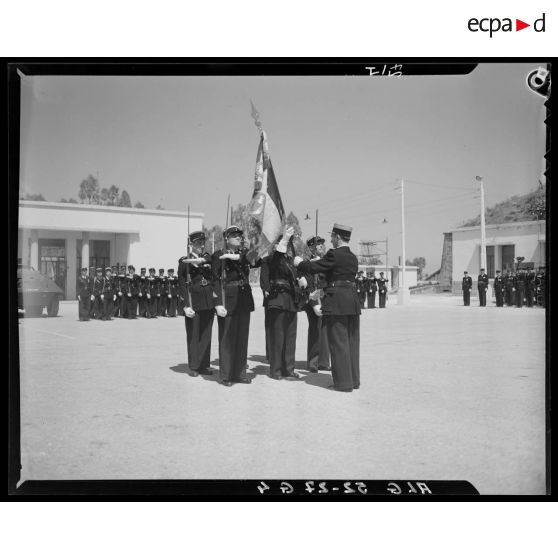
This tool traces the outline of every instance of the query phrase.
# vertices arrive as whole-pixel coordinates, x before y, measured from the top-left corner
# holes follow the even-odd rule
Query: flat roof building
[[[151,267],[177,270],[178,259],[186,253],[186,240],[188,228],[188,214],[184,212],[79,204],[30,201],[21,200],[19,204],[18,237],[18,257],[23,265],[29,265],[53,279],[63,290],[65,299],[76,299],[76,281],[82,267],[105,267],[111,265],[134,265],[138,274],[141,267]],[[204,213],[190,212],[190,231],[202,230]]]

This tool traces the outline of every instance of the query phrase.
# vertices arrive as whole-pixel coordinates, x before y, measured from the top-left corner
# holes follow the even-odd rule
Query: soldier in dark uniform
[[[89,321],[90,317],[91,304],[94,299],[92,292],[92,284],[87,272],[88,270],[86,266],[81,269],[81,275],[78,279],[78,309],[79,321]]]
[[[93,298],[91,300],[89,316],[90,319],[94,319],[96,318],[95,311],[95,305],[93,291],[96,274],[96,272],[95,267],[90,267],[89,270],[89,277],[91,290]]]
[[[524,307],[523,306],[525,294],[525,285],[526,281],[525,272],[521,270],[516,273],[515,281],[514,285],[516,298],[515,303],[518,308]]]
[[[377,284],[374,272],[367,272],[367,304],[368,308],[376,308],[375,303],[377,288]]]
[[[120,313],[120,306],[118,298],[119,286],[119,282],[118,265],[111,265],[111,282],[113,290],[113,294],[114,294],[116,298],[114,298],[112,306],[112,312],[111,317],[118,317]]]
[[[535,286],[535,275],[534,271],[528,271],[526,278],[525,292],[526,306],[529,307],[533,307],[533,303],[535,296],[536,287]]]
[[[496,276],[494,280],[494,289],[496,301],[496,307],[503,307],[504,303],[505,284],[505,280],[502,276],[500,270],[496,270]]]
[[[149,318],[149,301],[147,297],[147,285],[146,268],[140,268],[140,275],[137,279],[138,291],[138,307],[139,316]]]
[[[489,279],[487,274],[485,273],[485,269],[481,267],[478,277],[477,281],[477,285],[479,297],[479,305],[486,307],[486,295],[489,283]]]
[[[104,282],[103,271],[102,267],[96,268],[96,273],[95,277],[93,281],[93,294],[94,298],[92,306],[94,307],[93,314],[96,319],[100,320],[103,316],[103,302],[101,298],[103,287]]]
[[[376,279],[377,289],[378,287],[379,301],[379,308],[385,308],[386,303],[387,287],[388,280],[384,277],[384,273],[380,271],[380,277]]]
[[[322,316],[322,301],[324,294],[324,289],[327,282],[324,273],[317,274],[305,273],[303,275],[306,280],[308,285],[307,289],[310,294],[307,303],[304,308],[307,316],[308,322],[307,355],[307,367],[309,371],[314,373],[320,370],[330,371],[330,356],[328,343],[326,322]],[[307,245],[312,255],[311,262],[320,260],[325,254],[325,240],[319,236],[314,236],[307,240]],[[299,270],[299,274],[304,273]]]
[[[156,294],[157,278],[155,275],[155,268],[149,268],[149,276],[145,279],[146,289],[145,289],[147,300],[147,305],[148,313],[147,317],[152,318],[157,318],[157,299]]]
[[[125,295],[126,285],[126,265],[120,265],[120,272],[117,277],[113,277],[115,293],[116,293],[115,307],[118,307],[118,311],[115,310],[115,316],[119,315],[122,319],[126,317],[127,309],[127,300]]]
[[[124,275],[124,279],[121,282],[122,301],[121,304],[121,317],[128,319],[137,319],[137,287],[136,283],[137,277],[134,273],[135,269],[133,265],[127,265],[128,273]]]
[[[179,291],[178,284],[178,278],[174,274],[174,269],[172,268],[167,270],[167,279],[168,291],[167,300],[168,304],[167,309],[167,317],[176,317],[177,313],[178,291]]]
[[[279,380],[285,377],[300,377],[294,372],[295,362],[296,336],[297,329],[298,297],[299,287],[293,260],[294,247],[289,255],[288,248],[295,229],[286,227],[283,234],[278,240],[274,250],[268,259],[268,281],[264,280],[263,285],[264,292],[268,293],[267,300],[267,307],[269,330],[269,347],[270,377]]]
[[[515,290],[515,277],[512,271],[508,269],[505,280],[505,284],[506,288],[505,294],[506,306],[514,306]]]
[[[366,281],[364,276],[364,272],[362,270],[357,273],[355,280],[356,289],[361,305],[361,309],[364,309],[365,305],[366,297]]]
[[[467,271],[464,271],[464,275],[462,280],[462,284],[463,300],[464,306],[470,306],[470,295],[472,288],[472,278],[469,276]]]
[[[332,227],[331,240],[333,246],[321,260],[310,262],[297,257],[294,262],[298,267],[299,271],[307,273],[324,273],[327,282],[322,303],[322,314],[326,321],[332,364],[333,389],[349,392],[360,387],[359,351],[360,339],[360,301],[356,291],[354,279],[358,269],[358,258],[350,251],[349,244],[352,228],[337,224]]]
[[[188,365],[192,376],[209,373],[212,331],[215,313],[214,282],[212,267],[212,256],[204,250],[206,239],[203,230],[190,233],[189,240],[190,249],[187,255],[179,260],[178,271],[178,282],[181,296],[185,303],[184,309],[187,344]]]
[[[269,294],[268,287],[269,289],[269,262],[270,256],[266,256],[261,259],[260,276],[260,286],[263,296],[264,319],[265,339],[265,358],[267,362],[269,362],[270,348],[270,333],[269,314],[267,305]]]
[[[218,316],[219,336],[219,355],[220,377],[224,386],[231,386],[233,382],[248,383],[252,381],[245,376],[247,359],[248,337],[251,313],[254,309],[254,302],[249,281],[250,265],[246,257],[246,252],[241,249],[243,232],[237,225],[226,228],[223,234],[226,244],[225,250],[218,250],[212,258],[213,273],[216,279],[215,290],[215,308]]]
[[[159,276],[157,279],[157,315],[165,318],[168,304],[167,298],[168,294],[168,287],[167,280],[164,274],[164,268],[159,268]]]

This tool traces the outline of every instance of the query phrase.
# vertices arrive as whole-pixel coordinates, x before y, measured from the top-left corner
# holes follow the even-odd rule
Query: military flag
[[[253,117],[260,133],[260,141],[257,154],[254,182],[254,188],[251,200],[247,207],[247,214],[246,233],[249,244],[247,257],[252,261],[266,255],[281,233],[285,219],[285,213],[278,186],[269,154],[266,134],[262,126],[258,112],[251,102]]]

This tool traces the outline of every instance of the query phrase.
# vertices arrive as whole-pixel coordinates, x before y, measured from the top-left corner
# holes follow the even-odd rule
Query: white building
[[[142,266],[177,270],[178,259],[185,254],[188,225],[188,214],[183,212],[91,205],[29,201],[20,201],[18,228],[18,257],[23,265],[29,265],[55,280],[64,291],[64,299],[76,299],[76,279],[82,267],[133,264],[138,274]],[[204,214],[190,212],[190,231],[202,230]]]

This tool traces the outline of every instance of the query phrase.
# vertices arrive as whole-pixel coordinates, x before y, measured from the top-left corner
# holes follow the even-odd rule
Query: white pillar
[[[76,235],[72,231],[66,239],[66,262],[67,266],[66,275],[66,300],[74,300],[76,297],[76,281],[77,273],[81,273],[77,269],[77,260]]]
[[[81,263],[81,267],[87,267],[89,272],[90,246],[90,234],[87,230],[82,233]],[[81,270],[78,270],[78,273],[81,273]]]
[[[29,265],[35,269],[39,271],[39,258],[38,235],[38,229],[31,229],[30,234],[30,254]]]
[[[404,200],[404,180],[401,178],[401,224],[402,246],[402,266],[399,270],[400,273],[398,293],[398,305],[404,305],[410,303],[410,292],[406,286],[405,277],[405,273],[406,269],[405,264],[406,260],[405,241],[405,223]]]

